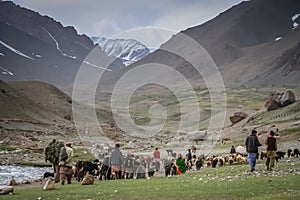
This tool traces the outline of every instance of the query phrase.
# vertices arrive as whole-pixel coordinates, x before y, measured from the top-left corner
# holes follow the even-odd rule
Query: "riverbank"
[[[11,179],[13,178],[18,184],[19,185],[30,185],[37,182],[40,182],[41,178],[42,178],[44,173],[53,171],[53,169],[49,167],[35,167],[25,166],[21,166],[9,165],[11,166],[5,165],[0,165],[0,185],[7,185],[9,184]]]

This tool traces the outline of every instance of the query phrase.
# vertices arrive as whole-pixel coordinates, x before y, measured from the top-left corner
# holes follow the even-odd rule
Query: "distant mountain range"
[[[174,36],[157,50],[135,63],[120,71],[118,75],[116,74],[109,80],[117,79],[134,67],[147,63],[159,63],[173,67],[188,79],[198,83],[202,78],[189,63],[179,55],[175,55],[162,49],[175,49],[178,51],[192,56],[195,50],[188,46],[179,50],[178,44],[181,39],[180,35],[184,34],[203,46],[216,63],[227,86],[253,85],[258,86],[299,86],[300,68],[299,62],[300,58],[300,27],[298,26],[300,19],[300,1],[296,0],[253,0],[243,2],[229,9],[206,23],[185,30]],[[201,66],[202,60],[200,56],[198,60],[195,64]]]
[[[76,74],[82,63],[90,66],[95,67],[94,63],[84,62],[85,57],[96,47],[87,35],[79,35],[75,29],[69,26],[65,27],[62,24],[47,16],[43,16],[36,12],[19,6],[9,1],[4,1],[0,3],[0,79],[7,81],[22,80],[38,80],[50,83],[61,88],[72,87]],[[103,58],[114,61],[108,68],[119,68],[123,66],[121,60],[107,56],[105,52],[101,52],[98,47],[99,58]]]
[[[139,42],[133,39],[109,39],[102,37],[91,37],[92,41],[96,44],[97,44],[102,47],[103,51],[104,51],[110,56],[116,57],[121,59],[124,65],[129,65],[143,58],[148,55],[150,51],[146,46]]]
[[[83,63],[92,67],[103,67],[83,61],[89,53],[98,46],[93,43],[98,43],[104,50],[99,49],[99,60],[107,59],[113,61],[109,68],[115,70],[106,73],[102,84],[112,85],[127,71],[139,65],[147,63],[159,63],[174,68],[187,78],[197,84],[201,82],[201,77],[186,60],[179,55],[175,55],[162,49],[170,48],[191,56],[195,51],[189,46],[180,49],[176,45],[180,38],[180,34],[184,34],[203,46],[212,58],[218,67],[224,80],[225,85],[230,86],[250,85],[259,86],[299,86],[300,68],[299,62],[300,52],[300,0],[252,0],[243,2],[227,10],[208,22],[183,31],[174,36],[157,50],[149,54],[149,49],[135,40],[108,40],[104,38],[93,38],[93,42],[87,35],[79,35],[73,27],[65,27],[60,23],[51,18],[17,5],[9,1],[0,2],[0,79],[5,81],[26,80],[38,80],[47,82],[60,88],[72,88],[74,79],[79,68]],[[202,66],[202,59],[199,55],[196,65]]]

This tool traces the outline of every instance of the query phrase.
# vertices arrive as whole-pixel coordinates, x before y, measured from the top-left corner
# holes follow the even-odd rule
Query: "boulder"
[[[265,104],[265,109],[266,107],[267,111],[275,110],[279,108],[279,103],[277,99],[272,97],[270,97]]]
[[[236,149],[236,153],[243,154],[241,155],[246,155],[247,153],[246,148],[242,146],[237,146]]]
[[[291,104],[295,102],[296,100],[295,94],[291,91],[287,91],[283,93],[280,93],[272,94],[270,98],[266,101],[265,106],[265,108],[269,111],[278,109],[279,107],[283,107]]]
[[[0,195],[8,194],[12,193],[12,195],[14,191],[14,187],[10,186],[3,186],[5,187],[1,187],[0,190]]]
[[[246,118],[247,118],[248,114],[247,116],[247,113],[243,112],[236,112],[231,116],[229,117],[231,118],[229,118],[232,124],[233,125],[241,121]]]
[[[286,106],[295,102],[296,98],[295,99],[295,94],[291,91],[286,91],[286,92],[282,94],[280,100],[279,98],[280,104],[281,108],[282,107]]]

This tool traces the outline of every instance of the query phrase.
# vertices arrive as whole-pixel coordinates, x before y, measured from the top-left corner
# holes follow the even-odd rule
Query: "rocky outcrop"
[[[295,102],[296,100],[295,94],[291,91],[287,91],[283,93],[278,93],[272,94],[266,102],[265,104],[265,108],[269,111],[278,109],[279,107],[283,107],[291,104]]]
[[[244,112],[236,112],[231,116],[229,117],[231,118],[229,118],[232,124],[233,125],[241,121],[246,118],[247,118],[248,114]]]
[[[0,190],[0,195],[9,194],[13,194],[14,192],[14,187],[10,186],[3,186],[5,187],[1,187]]]

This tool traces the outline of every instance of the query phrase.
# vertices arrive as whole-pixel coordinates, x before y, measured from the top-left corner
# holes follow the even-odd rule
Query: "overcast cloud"
[[[174,33],[203,23],[236,4],[242,0],[126,0],[41,0],[14,0],[15,3],[27,8],[37,11],[41,14],[50,16],[64,25],[70,25],[75,27],[80,34],[86,34],[89,36],[95,36],[110,37],[117,34],[121,37],[120,33],[133,29],[147,27],[155,27],[163,29],[167,29]]]

